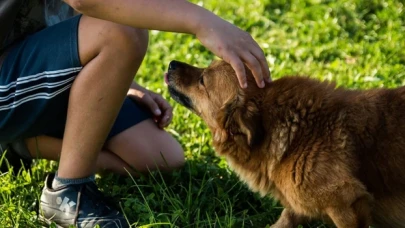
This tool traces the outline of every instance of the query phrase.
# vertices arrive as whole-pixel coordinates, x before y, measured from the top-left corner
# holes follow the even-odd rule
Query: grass
[[[340,86],[356,89],[361,88],[394,87],[405,85],[405,6],[402,0],[342,0],[338,1],[308,0],[264,0],[250,1],[240,0],[228,1],[206,0],[196,2],[252,34],[265,51],[274,79],[287,75],[300,74],[323,80],[333,80]],[[131,222],[143,227],[264,227],[273,223],[283,209],[270,198],[261,198],[247,189],[230,170],[224,160],[216,157],[210,143],[211,135],[202,121],[184,108],[174,103],[169,97],[162,76],[170,60],[176,59],[200,66],[206,66],[214,57],[191,35],[178,34],[150,31],[150,46],[145,60],[136,79],[139,83],[164,95],[171,102],[175,109],[173,122],[168,130],[181,142],[186,152],[187,164],[183,169],[168,175],[157,173],[138,179],[124,178],[113,175],[109,175],[98,179],[99,187],[110,195],[120,198],[121,206]],[[35,162],[32,174],[23,171],[16,177],[8,173],[0,174],[0,227],[36,227],[35,203],[39,199],[45,173],[56,170],[57,163],[40,160]],[[323,227],[323,224],[313,224],[309,227]]]

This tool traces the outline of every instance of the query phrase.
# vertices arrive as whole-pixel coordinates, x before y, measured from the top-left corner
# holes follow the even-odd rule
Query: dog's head
[[[235,72],[231,66],[223,61],[213,61],[208,68],[197,68],[181,62],[175,61],[171,61],[168,71],[165,75],[165,80],[168,86],[172,98],[198,115],[204,120],[214,134],[214,140],[218,142],[224,142],[230,138],[243,140],[246,145],[250,147],[257,145],[262,141],[263,135],[263,129],[260,111],[261,91],[256,85],[250,70],[246,71],[248,83],[248,88],[244,89],[240,88]]]

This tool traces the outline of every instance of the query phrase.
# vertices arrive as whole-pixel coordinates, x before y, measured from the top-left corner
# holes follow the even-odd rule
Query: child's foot
[[[101,228],[125,228],[129,227],[128,223],[121,213],[106,202],[106,198],[98,189],[95,183],[91,182],[83,184],[64,186],[56,189],[52,189],[52,182],[54,178],[54,173],[47,176],[41,198],[40,207],[40,214],[47,223],[53,222],[62,227],[69,227],[69,225],[74,225],[79,228],[92,228],[98,224]]]

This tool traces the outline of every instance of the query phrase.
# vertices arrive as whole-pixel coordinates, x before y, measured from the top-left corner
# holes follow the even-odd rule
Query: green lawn
[[[258,0],[254,1],[240,0],[229,1],[205,0],[198,3],[251,33],[265,51],[274,79],[287,75],[306,75],[323,80],[335,80],[339,86],[353,88],[394,87],[403,85],[405,81],[405,8],[403,0],[342,0],[338,1],[304,0]],[[170,99],[162,78],[170,60],[176,59],[200,66],[206,66],[214,57],[193,36],[151,31],[149,51],[136,79],[141,84],[164,95],[175,107],[174,119],[168,130],[181,142],[186,152],[187,164],[183,169],[170,175],[161,175],[157,173],[140,179],[122,178],[110,175],[98,179],[101,188],[108,194],[121,199],[121,204],[130,222],[146,227],[264,227],[273,223],[283,209],[269,198],[261,198],[247,189],[229,169],[225,161],[216,157],[210,143],[211,135],[202,121],[184,108],[176,104]],[[8,173],[0,175],[0,227],[36,227],[35,202],[39,198],[45,173],[55,170],[57,166],[55,162],[36,161],[32,175],[22,171],[17,178]],[[312,227],[323,226],[313,223]]]

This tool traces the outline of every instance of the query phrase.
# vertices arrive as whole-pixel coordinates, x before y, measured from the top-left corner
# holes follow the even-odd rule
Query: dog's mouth
[[[173,73],[169,70],[168,72],[164,74],[164,78],[165,82],[168,86],[169,93],[170,95],[175,101],[184,106],[192,111],[194,111],[193,104],[190,98],[188,97],[183,93],[176,89],[175,83],[171,80],[171,73]]]
[[[169,86],[169,82],[168,75],[169,74],[167,71],[164,75],[164,80],[167,86],[168,84]]]
[[[190,98],[186,96],[182,93],[177,90],[172,86],[169,86],[168,88],[171,96],[175,101],[184,106],[192,111],[194,111],[193,105],[191,100]]]

